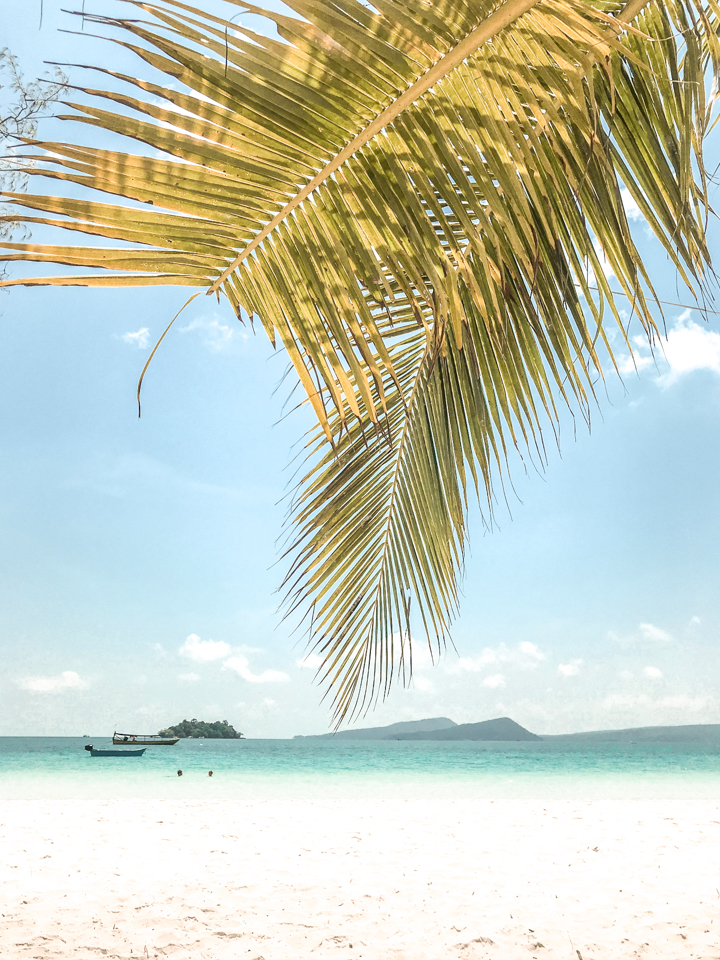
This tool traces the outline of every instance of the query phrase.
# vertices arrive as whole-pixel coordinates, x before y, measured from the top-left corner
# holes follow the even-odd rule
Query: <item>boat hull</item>
[[[139,757],[143,755],[146,748],[138,749],[120,750],[98,749],[92,748],[89,752],[92,757],[120,757],[124,758],[133,757]]]
[[[142,736],[122,735],[114,734],[113,739],[113,745],[131,746],[171,746],[176,744],[180,738],[164,738],[148,736]]]

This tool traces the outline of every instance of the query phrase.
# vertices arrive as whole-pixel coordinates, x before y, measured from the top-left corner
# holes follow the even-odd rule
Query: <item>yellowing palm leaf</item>
[[[233,0],[233,7],[274,21],[278,40],[175,0],[146,3],[129,0],[139,19],[84,18],[120,30],[116,40],[174,83],[167,87],[106,70],[112,89],[84,89],[69,118],[145,144],[137,155],[62,143],[32,143],[44,153],[34,173],[85,188],[80,198],[10,195],[25,220],[124,242],[120,248],[5,244],[5,258],[67,264],[91,273],[14,280],[10,283],[180,284],[224,294],[240,317],[258,315],[271,339],[284,344],[319,419],[318,433],[309,439],[310,468],[295,500],[286,591],[290,609],[310,611],[312,641],[321,650],[340,719],[388,689],[396,668],[411,670],[410,619],[419,616],[429,643],[443,645],[457,600],[456,583],[463,556],[468,484],[491,503],[492,481],[503,474],[507,444],[541,446],[541,418],[554,419],[556,398],[586,409],[600,365],[598,346],[612,358],[602,317],[620,318],[604,270],[608,265],[652,338],[651,284],[630,235],[620,189],[627,189],[690,289],[698,289],[709,260],[703,233],[708,208],[701,146],[709,121],[705,76],[719,70],[718,8],[714,0],[632,0],[627,6],[566,0],[372,0],[292,0],[297,19]],[[133,201],[132,205],[96,200],[88,190]]]

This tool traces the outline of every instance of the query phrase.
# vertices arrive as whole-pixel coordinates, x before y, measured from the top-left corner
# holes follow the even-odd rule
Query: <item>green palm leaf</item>
[[[507,445],[528,446],[542,459],[541,422],[555,419],[558,398],[586,413],[603,355],[613,360],[603,318],[621,319],[604,270],[609,267],[652,339],[651,283],[630,235],[620,190],[628,190],[691,291],[700,291],[709,259],[703,232],[708,206],[701,145],[711,117],[704,84],[720,63],[717,3],[683,0],[584,3],[579,0],[441,0],[372,0],[293,0],[299,19],[273,14],[237,0],[232,6],[273,20],[278,40],[175,0],[147,3],[127,0],[139,16],[124,20],[84,17],[117,30],[116,41],[174,82],[168,87],[103,69],[112,89],[83,88],[66,118],[121,135],[143,145],[135,154],[62,143],[30,142],[34,174],[82,188],[81,198],[8,194],[14,218],[122,242],[120,248],[4,244],[4,259],[66,264],[90,272],[10,280],[10,284],[179,284],[224,294],[240,317],[258,315],[272,341],[284,344],[318,418],[319,432],[309,439],[309,467],[294,504],[286,588],[290,611],[311,611],[311,640],[320,648],[340,719],[387,690],[397,669],[411,671],[410,621],[418,618],[431,645],[443,646],[457,602],[457,579],[464,553],[468,485],[491,505],[493,481],[504,475]]]

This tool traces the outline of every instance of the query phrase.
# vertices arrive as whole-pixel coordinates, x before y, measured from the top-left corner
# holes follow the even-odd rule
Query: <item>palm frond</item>
[[[711,118],[705,81],[719,72],[718,7],[715,0],[604,0],[592,6],[580,0],[372,0],[292,0],[293,18],[233,0],[232,7],[269,18],[278,40],[176,0],[126,0],[140,17],[84,19],[117,31],[114,40],[174,82],[169,87],[102,68],[111,89],[83,88],[65,118],[143,144],[135,154],[59,142],[29,142],[35,175],[83,188],[83,198],[9,195],[18,219],[118,241],[122,248],[5,244],[3,258],[62,264],[96,272],[21,278],[10,283],[179,284],[223,293],[240,317],[258,315],[271,339],[284,344],[318,418],[320,432],[310,440],[311,464],[297,502],[288,590],[290,609],[313,608],[313,642],[322,648],[339,718],[361,707],[408,665],[409,595],[431,644],[443,644],[454,609],[465,540],[468,481],[489,502],[493,481],[504,469],[506,444],[542,450],[541,424],[555,419],[558,399],[586,414],[603,356],[612,358],[605,317],[623,326],[606,273],[612,272],[651,339],[654,335],[651,280],[632,239],[621,194],[628,190],[691,292],[702,292],[709,259],[703,230],[709,209],[701,146]]]

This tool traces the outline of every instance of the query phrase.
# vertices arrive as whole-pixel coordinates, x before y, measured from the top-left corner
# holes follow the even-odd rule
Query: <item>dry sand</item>
[[[720,803],[713,801],[491,801],[487,800],[190,802],[188,801],[4,801],[0,806],[1,960],[28,958],[174,958],[178,960],[285,960],[289,958],[351,958],[441,960],[648,958],[654,960],[720,958]]]

